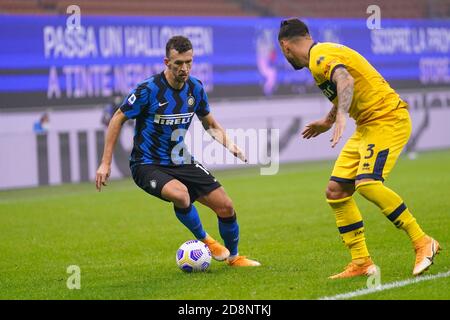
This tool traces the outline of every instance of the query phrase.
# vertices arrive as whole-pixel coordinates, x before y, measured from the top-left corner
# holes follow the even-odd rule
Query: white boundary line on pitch
[[[450,275],[450,270],[448,271],[439,273],[435,275],[420,276],[416,278],[384,284],[373,288],[369,288],[361,289],[354,291],[333,296],[327,296],[319,298],[319,300],[330,300],[347,299],[365,295],[377,292],[398,288],[412,284],[424,281],[435,280],[435,279],[449,277]]]

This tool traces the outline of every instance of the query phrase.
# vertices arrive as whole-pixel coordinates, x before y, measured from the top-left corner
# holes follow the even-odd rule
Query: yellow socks
[[[369,256],[368,250],[366,245],[362,217],[352,196],[346,198],[334,200],[327,199],[327,201],[335,213],[336,219],[336,223],[344,243],[350,249],[352,260],[364,258]]]
[[[396,227],[405,230],[412,242],[415,242],[423,237],[425,234],[420,227],[400,197],[395,192],[383,185],[382,181],[370,181],[361,183],[356,186],[356,190],[365,198],[379,207],[387,218],[394,223]],[[327,199],[327,201],[335,213],[336,223],[344,243],[350,250],[353,261],[363,263],[370,256],[366,245],[362,217],[356,204],[352,196],[346,198],[334,200]]]
[[[361,183],[356,186],[356,189],[362,196],[376,205],[380,208],[385,216],[398,228],[405,230],[409,237],[414,242],[421,238],[425,234],[420,227],[404,203],[400,196],[390,189],[385,186],[381,181],[369,181]]]

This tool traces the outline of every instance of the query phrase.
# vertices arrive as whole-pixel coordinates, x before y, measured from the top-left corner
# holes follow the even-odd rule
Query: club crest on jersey
[[[195,103],[195,98],[193,96],[189,96],[188,100],[187,101],[189,106],[193,106]]]
[[[166,125],[173,125],[186,124],[190,123],[191,120],[194,113],[195,112],[190,112],[192,113],[174,114],[156,114],[154,120],[154,122],[159,124]]]
[[[320,63],[326,58],[324,56],[320,56],[316,61],[316,65],[320,65]]]

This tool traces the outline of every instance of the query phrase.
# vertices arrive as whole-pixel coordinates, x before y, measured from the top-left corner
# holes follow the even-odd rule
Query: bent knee
[[[190,206],[191,202],[190,196],[187,187],[181,184],[180,184],[173,188],[165,194],[165,198],[170,201],[178,208],[186,208]]]
[[[216,214],[221,217],[232,217],[234,214],[234,208],[232,200],[228,198],[222,202],[220,206],[216,207],[215,210]]]
[[[176,195],[172,202],[173,202],[176,207],[181,208],[187,208],[191,204],[190,199],[189,193],[187,192],[185,193],[181,193]]]
[[[348,197],[352,196],[355,190],[354,184],[346,183],[341,183],[334,181],[329,181],[325,193],[327,199],[332,200],[342,199]]]

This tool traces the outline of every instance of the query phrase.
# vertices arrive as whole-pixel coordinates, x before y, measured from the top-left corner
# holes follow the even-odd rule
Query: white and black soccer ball
[[[196,240],[189,240],[182,244],[177,251],[176,256],[176,260],[178,267],[182,270],[186,272],[190,272],[205,271],[209,268],[211,261],[211,253],[208,247],[203,242]]]

